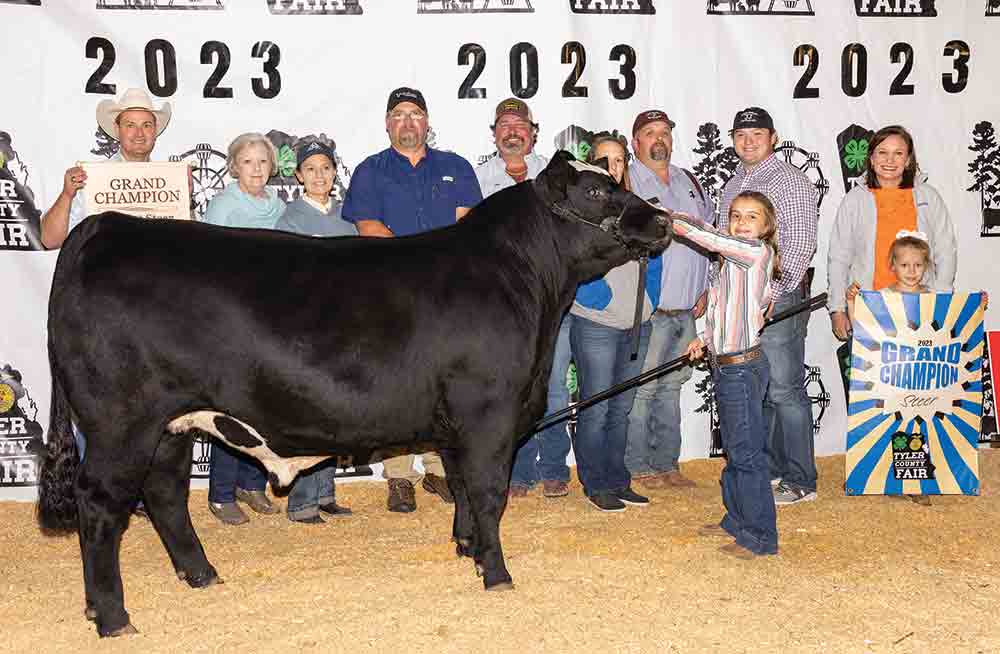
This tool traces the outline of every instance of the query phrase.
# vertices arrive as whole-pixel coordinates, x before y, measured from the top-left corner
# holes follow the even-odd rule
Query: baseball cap
[[[524,101],[517,98],[511,97],[502,101],[497,105],[495,113],[495,121],[500,119],[503,114],[512,114],[522,118],[534,124],[532,113],[529,107]]]
[[[319,154],[327,156],[336,169],[336,158],[334,150],[327,144],[318,140],[310,140],[300,144],[296,151],[296,170],[300,169],[305,160],[311,156]]]
[[[643,127],[650,123],[660,121],[666,122],[672,130],[675,127],[676,123],[670,119],[666,112],[659,110],[648,110],[637,115],[633,124],[632,131],[633,137]]]
[[[739,129],[765,128],[774,131],[774,126],[773,119],[767,111],[758,107],[749,107],[736,113],[730,133]]]
[[[386,112],[390,112],[399,104],[405,102],[413,103],[426,113],[427,111],[427,106],[422,93],[418,90],[407,87],[401,87],[392,91],[388,98]]]

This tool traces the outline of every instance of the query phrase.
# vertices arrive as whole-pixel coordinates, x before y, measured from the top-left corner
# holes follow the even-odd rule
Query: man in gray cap
[[[497,104],[494,122],[491,126],[498,154],[476,168],[476,174],[484,197],[527,179],[532,179],[545,168],[548,162],[547,158],[533,151],[539,127],[533,118],[531,110],[525,102],[516,98],[509,98]]]
[[[681,436],[680,394],[683,384],[693,376],[691,366],[685,365],[638,389],[630,415],[625,463],[635,482],[643,488],[691,487],[695,484],[679,471]],[[682,355],[695,336],[695,320],[705,312],[709,260],[701,251],[677,238],[662,254],[661,298],[651,320],[652,330],[643,370],[648,371]],[[669,210],[682,212],[712,223],[712,214],[703,191],[695,178],[689,171],[671,164],[674,122],[662,110],[649,110],[639,113],[634,121],[632,145],[637,159],[629,168],[630,189],[640,197]]]

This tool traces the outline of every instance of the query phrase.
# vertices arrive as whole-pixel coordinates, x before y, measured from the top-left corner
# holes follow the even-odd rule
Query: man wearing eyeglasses
[[[483,198],[472,166],[459,155],[430,148],[426,143],[429,126],[427,106],[421,91],[403,86],[391,92],[388,99],[385,118],[385,128],[390,140],[390,147],[365,159],[354,171],[342,210],[342,218],[355,224],[361,236],[388,237],[410,235],[454,224]],[[384,474],[389,483],[388,510],[396,512],[413,512],[416,508],[414,485],[420,481],[427,492],[438,495],[446,502],[453,502],[440,458],[436,453],[425,453],[422,458],[426,474],[422,477],[413,467],[415,456],[411,454],[383,460]]]

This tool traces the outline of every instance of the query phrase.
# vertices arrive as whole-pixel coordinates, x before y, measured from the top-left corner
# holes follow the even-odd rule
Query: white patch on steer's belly
[[[268,447],[266,439],[257,432],[253,427],[233,416],[212,410],[200,410],[180,416],[168,423],[167,430],[174,434],[183,433],[195,428],[205,431],[235,449],[250,455],[259,460],[269,472],[273,473],[281,486],[288,486],[299,472],[332,457],[330,456],[304,456],[288,458],[281,457]],[[231,443],[216,427],[214,421],[216,417],[226,417],[241,425],[246,431],[262,442],[259,446],[248,448]]]

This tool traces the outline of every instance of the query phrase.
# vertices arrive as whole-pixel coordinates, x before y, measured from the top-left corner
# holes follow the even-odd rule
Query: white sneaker
[[[811,491],[795,486],[779,483],[774,489],[773,493],[774,499],[776,505],[785,505],[816,500],[818,496],[816,491]]]
[[[770,484],[772,489],[776,488],[780,483],[783,480],[779,477],[770,480]]]

